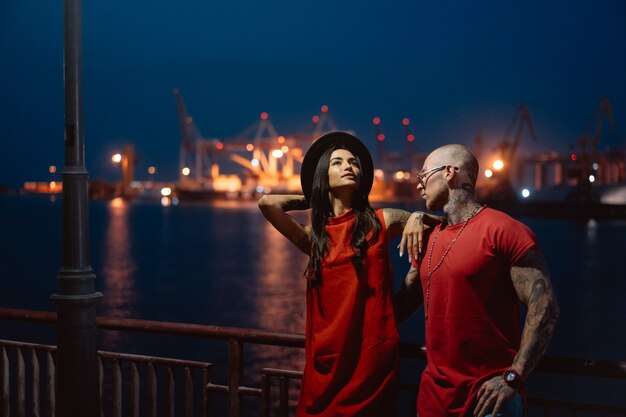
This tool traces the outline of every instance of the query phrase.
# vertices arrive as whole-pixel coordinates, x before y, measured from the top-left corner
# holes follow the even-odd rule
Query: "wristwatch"
[[[523,387],[523,382],[519,373],[515,370],[511,368],[504,371],[502,377],[507,385],[514,389],[520,391]]]

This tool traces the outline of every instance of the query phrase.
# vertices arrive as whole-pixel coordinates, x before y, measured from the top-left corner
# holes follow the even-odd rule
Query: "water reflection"
[[[132,317],[133,313],[132,306],[137,296],[134,285],[134,274],[137,269],[131,248],[131,239],[129,231],[129,222],[130,204],[119,197],[111,201],[107,206],[107,210],[109,219],[105,237],[103,255],[103,277],[104,281],[102,309],[102,314],[106,316],[125,318]]]
[[[305,333],[305,295],[306,283],[303,273],[308,260],[307,256],[303,254],[290,242],[278,232],[267,222],[263,221],[259,233],[259,243],[260,253],[255,265],[258,275],[256,296],[254,301],[257,314],[257,327],[274,331],[294,333]],[[264,362],[264,366],[277,367],[284,367],[292,369],[302,369],[304,361],[304,355],[302,349],[291,349],[271,347],[256,350],[256,357]]]

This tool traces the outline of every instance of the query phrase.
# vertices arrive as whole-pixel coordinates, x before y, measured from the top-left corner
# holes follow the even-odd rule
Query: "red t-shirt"
[[[353,254],[350,242],[356,217],[352,210],[346,213],[329,219],[326,229],[331,242],[330,251],[322,266],[321,285],[313,288],[309,285],[307,289],[307,318],[306,361],[297,413],[298,417],[312,416],[323,417],[355,416],[370,417],[393,416],[399,379],[399,338],[392,303],[392,278],[389,261],[385,226],[381,210],[376,212],[382,227],[376,242],[368,248],[367,256],[364,260],[362,277],[358,277],[350,258]]]
[[[510,367],[520,346],[519,301],[510,277],[510,266],[524,255],[526,251],[537,244],[535,236],[528,227],[502,212],[484,207],[468,223],[438,268],[431,274],[428,301],[426,295],[430,257],[430,270],[433,271],[452,241],[457,235],[463,223],[447,226],[442,231],[438,225],[430,236],[420,271],[424,294],[424,310],[428,309],[426,321],[426,343],[427,365],[422,375],[417,404],[419,417],[464,416],[470,410],[475,396],[482,383]]]

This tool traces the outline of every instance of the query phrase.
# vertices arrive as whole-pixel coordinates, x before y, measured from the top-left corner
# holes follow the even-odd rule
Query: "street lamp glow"
[[[504,162],[501,160],[495,160],[493,164],[493,168],[497,171],[498,171],[502,170],[504,166]]]
[[[57,169],[56,166],[52,165],[49,168],[49,172],[51,173],[55,173]]]
[[[485,177],[490,178],[493,176],[493,171],[489,170],[491,169],[486,169],[484,173]]]
[[[282,157],[283,156],[283,152],[279,149],[274,149],[271,154],[272,156],[273,157],[277,159]]]
[[[150,166],[148,169],[148,173],[152,175],[156,173],[156,168],[154,166]]]
[[[191,175],[190,174],[190,168],[186,167],[184,167],[181,171],[181,173],[185,176]]]
[[[111,159],[112,159],[112,162],[116,164],[121,162],[122,158],[122,155],[118,153],[116,154],[114,154]]]
[[[161,189],[161,194],[163,197],[167,197],[171,195],[172,193],[172,191],[170,187],[165,187]]]
[[[258,167],[259,165],[259,160],[257,159],[252,159],[250,162],[253,167]]]
[[[523,189],[521,193],[522,197],[527,198],[530,196],[530,192],[527,188]]]
[[[591,183],[595,182],[595,176],[593,175],[589,175],[589,182]]]

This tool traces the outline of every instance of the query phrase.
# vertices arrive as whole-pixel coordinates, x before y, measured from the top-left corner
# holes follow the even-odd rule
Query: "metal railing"
[[[275,415],[288,416],[293,410],[302,373],[298,370],[261,368],[259,386],[244,386],[244,344],[269,345],[302,349],[304,345],[304,335],[270,332],[251,329],[102,317],[97,317],[98,329],[228,341],[228,367],[226,384],[219,384],[212,380],[212,363],[121,353],[98,351],[102,416],[176,416],[212,416],[213,394],[226,395],[228,402],[228,416],[233,417],[244,416],[244,398],[256,398],[260,403],[255,415],[269,417]],[[0,340],[0,416],[55,416],[54,384],[55,370],[55,346]],[[536,372],[554,374],[616,379],[626,382],[626,362],[596,361],[569,358],[545,357],[538,366]],[[547,417],[565,409],[573,415],[580,413],[599,416],[626,415],[626,406],[587,404],[531,397],[527,403]],[[0,319],[52,324],[56,322],[56,313],[0,308]],[[418,344],[402,343],[400,351],[403,360],[424,360],[425,356]],[[401,384],[401,390],[415,395],[419,386],[415,383]],[[40,366],[43,361],[45,370]]]

